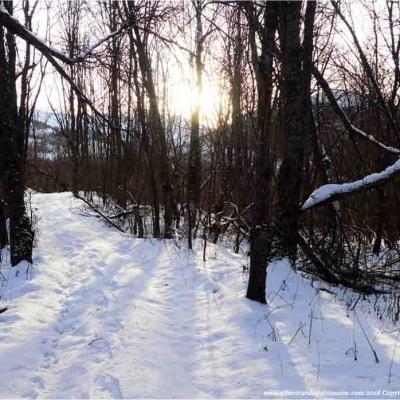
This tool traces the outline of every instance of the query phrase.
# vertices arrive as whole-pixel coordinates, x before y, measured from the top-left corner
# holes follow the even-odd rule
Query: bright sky
[[[189,120],[196,100],[196,91],[194,83],[194,74],[193,67],[189,65],[188,55],[176,48],[172,48],[174,49],[179,60],[178,61],[170,54],[167,61],[169,70],[168,87],[168,94],[169,106],[174,113],[181,116]],[[218,73],[210,66],[209,59],[205,64],[207,69],[203,72],[203,85],[201,97],[201,112],[203,123],[210,122],[214,122],[223,97],[227,96],[226,91],[220,89],[220,85]],[[45,111],[51,111],[50,103],[57,110],[61,109],[60,103],[61,95],[60,79],[50,66],[48,68],[41,92],[38,99],[37,109]],[[55,2],[51,2],[49,11],[46,8],[45,2],[41,0],[35,15],[33,28],[42,39],[45,34],[49,14],[51,29],[51,37],[54,44],[59,34],[59,26],[57,14],[59,4]],[[361,38],[365,36],[366,26],[365,22],[367,19],[362,17],[363,9],[358,2],[352,4],[354,25]],[[185,43],[189,47],[194,42],[189,39],[189,43]],[[90,42],[94,42],[97,38],[93,37]],[[347,35],[345,31],[343,40],[345,40]],[[363,23],[357,23],[363,19]],[[58,48],[57,44],[53,45]]]
[[[166,50],[169,73],[168,84],[168,98],[169,106],[172,112],[183,117],[185,119],[189,120],[196,101],[196,92],[193,66],[190,64],[188,54],[172,45],[171,50],[176,52],[173,56]],[[226,93],[220,89],[219,76],[216,76],[214,71],[205,69],[203,72],[203,83],[201,97],[201,118],[203,123],[214,123],[221,103],[221,97],[226,97]],[[60,27],[57,14],[59,7],[59,2],[51,2],[48,9],[44,1],[40,0],[34,16],[33,29],[36,34],[43,39],[45,38],[48,22],[50,21],[51,42],[57,49],[62,50],[57,43]],[[40,94],[37,103],[37,109],[43,111],[51,111],[52,106],[55,110],[62,110],[62,93],[59,75],[48,65]],[[184,43],[188,47],[193,46],[193,42],[188,38],[189,43]],[[94,34],[90,41],[92,43],[96,41]],[[17,12],[17,16],[22,22],[22,17]],[[206,68],[210,68],[210,64],[205,62]],[[102,33],[96,33],[97,37],[101,37]]]

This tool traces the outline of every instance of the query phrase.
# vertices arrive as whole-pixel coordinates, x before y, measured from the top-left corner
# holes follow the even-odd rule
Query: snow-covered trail
[[[344,304],[326,293],[317,294],[308,282],[292,273],[284,261],[272,266],[269,278],[269,307],[254,304],[243,298],[246,278],[242,266],[246,259],[221,247],[209,246],[206,264],[201,259],[201,249],[193,253],[167,242],[135,239],[105,227],[100,221],[79,215],[81,204],[68,193],[55,194],[35,194],[32,199],[39,218],[38,247],[35,251],[35,267],[26,274],[26,266],[10,269],[3,266],[3,274],[9,274],[8,287],[3,287],[1,305],[10,307],[0,318],[0,397],[57,398],[168,398],[217,397],[244,398],[268,396],[268,392],[281,389],[307,391],[323,389],[336,390],[394,389],[400,385],[399,348],[395,356],[391,371],[391,383],[387,384],[388,372],[396,346],[397,332],[383,332],[373,317],[357,316],[379,356],[380,363],[376,364],[368,344],[353,315]],[[358,356],[356,362],[350,349],[355,347]]]

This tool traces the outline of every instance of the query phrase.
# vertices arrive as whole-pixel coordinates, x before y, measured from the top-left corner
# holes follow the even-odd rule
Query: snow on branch
[[[73,61],[76,62],[82,61],[92,54],[94,50],[102,44],[106,42],[110,39],[114,37],[116,37],[122,34],[127,29],[128,25],[127,23],[124,23],[119,29],[115,31],[104,37],[88,48],[79,55],[75,57]]]
[[[328,100],[332,107],[339,117],[342,123],[350,134],[355,134],[361,138],[366,140],[380,149],[392,154],[399,156],[400,154],[400,149],[386,145],[377,140],[373,135],[368,134],[360,129],[351,124],[351,123],[341,106],[338,103],[335,96],[330,87],[328,83],[319,71],[314,65],[312,71],[315,78],[327,97]]]
[[[341,11],[338,1],[331,0],[331,4],[332,4],[337,14],[346,26],[349,32],[358,51],[362,66],[375,91],[379,103],[383,111],[387,121],[392,128],[396,135],[398,140],[400,141],[400,132],[397,124],[385,100],[380,87],[375,76],[371,66],[361,46],[356,33],[354,29],[347,19]]]
[[[315,190],[303,204],[301,208],[302,211],[308,210],[317,206],[323,205],[323,204],[337,200],[347,195],[381,185],[393,177],[392,176],[400,172],[400,159],[381,172],[368,175],[361,179],[356,181],[340,184],[330,184],[324,185]]]
[[[396,155],[400,155],[400,149],[390,146],[388,146],[380,142],[372,135],[368,134],[362,130],[358,128],[353,125],[349,126],[351,127],[352,132],[357,134],[372,143],[384,150],[392,154]]]
[[[58,50],[46,44],[45,42],[23,26],[18,20],[8,13],[1,1],[0,4],[0,25],[6,27],[9,32],[16,35],[37,49],[43,54],[47,54],[70,65],[83,61],[92,54],[95,49],[110,39],[120,35],[128,28],[129,24],[125,22],[120,28],[101,39],[89,47],[78,56],[71,58]]]
[[[33,33],[20,24],[18,20],[17,20],[9,14],[0,0],[0,24],[6,27],[11,33],[15,34],[23,39],[28,43],[41,52],[43,55],[51,64],[60,75],[64,79],[68,82],[76,95],[85,103],[90,107],[94,114],[103,120],[111,126],[113,125],[95,106],[93,102],[86,96],[58,61],[59,60],[63,61],[68,64],[72,64],[76,62],[81,61],[86,57],[92,53],[94,49],[112,37],[122,33],[122,29],[126,29],[127,25],[125,24],[117,31],[110,34],[83,52],[79,57],[71,59],[57,50],[50,47],[40,39],[36,37]]]

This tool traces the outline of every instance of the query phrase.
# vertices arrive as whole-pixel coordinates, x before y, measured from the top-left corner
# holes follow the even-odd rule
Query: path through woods
[[[396,346],[397,332],[384,332],[375,316],[348,310],[339,290],[337,298],[326,291],[317,293],[308,281],[294,274],[283,260],[270,268],[269,285],[269,307],[254,303],[244,298],[247,276],[242,272],[245,258],[219,246],[209,245],[206,264],[202,260],[202,250],[199,242],[194,253],[179,248],[172,241],[140,240],[106,227],[97,218],[80,215],[82,204],[69,193],[54,194],[33,194],[33,202],[38,218],[38,246],[35,251],[35,267],[26,273],[25,264],[11,270],[3,261],[2,271],[8,278],[7,286],[3,286],[0,306],[8,306],[8,310],[0,316],[0,397],[58,398],[209,397],[264,397],[272,390],[339,390],[394,389],[400,385],[400,348],[395,355],[391,371],[391,384],[387,383],[392,357]],[[360,326],[365,330],[379,358],[378,365]]]

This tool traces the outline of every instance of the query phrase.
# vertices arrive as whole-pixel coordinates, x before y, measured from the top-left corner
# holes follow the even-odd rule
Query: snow
[[[396,148],[391,146],[387,146],[384,144],[380,142],[372,135],[367,133],[351,124],[349,121],[349,125],[352,130],[361,136],[365,138],[376,145],[382,149],[387,151],[388,152],[396,155],[400,155],[400,150]]]
[[[378,173],[374,173],[366,176],[361,179],[351,182],[339,184],[327,184],[317,188],[303,204],[301,208],[303,210],[309,209],[337,195],[347,193],[351,193],[372,185],[377,184],[388,179],[393,175],[400,172],[400,159],[395,162],[384,170]]]
[[[15,32],[18,36],[22,37],[37,48],[39,46],[41,52],[46,51],[58,59],[66,63],[71,64],[84,61],[93,53],[95,49],[112,38],[123,34],[127,29],[128,25],[125,23],[118,29],[114,31],[92,44],[81,53],[75,57],[72,58],[51,46],[50,46],[43,40],[26,28],[14,17],[10,15],[2,3],[0,3],[0,17],[3,16],[4,20],[3,22],[6,27],[18,27],[19,31]]]
[[[9,14],[4,5],[0,2],[0,17],[3,17],[2,25],[8,28],[8,29],[18,27],[19,31],[14,33],[23,38],[28,42],[36,47],[39,47],[41,52],[44,50],[48,51],[51,55],[65,62],[69,63],[73,63],[73,59],[70,58],[66,55],[54,48],[46,44],[44,40],[40,38],[29,30],[24,27],[16,18]]]
[[[320,391],[396,390],[400,384],[400,348],[396,351],[398,332],[362,308],[361,304],[353,311],[345,301],[350,299],[339,290],[336,295],[320,290],[320,286],[294,273],[286,260],[274,262],[268,269],[268,307],[244,299],[247,275],[243,267],[248,260],[221,246],[208,245],[207,261],[203,263],[201,243],[197,241],[194,253],[179,247],[172,241],[140,240],[106,227],[96,219],[78,214],[82,204],[67,193],[53,194],[34,194],[32,200],[38,216],[38,244],[34,256],[34,268],[27,271],[24,263],[13,269],[3,264],[2,273],[10,278],[2,291],[1,307],[7,306],[8,310],[0,315],[0,398],[145,398],[220,398],[248,398],[283,397],[281,390],[310,392],[311,397],[320,397]],[[363,331],[380,358],[377,364]]]

